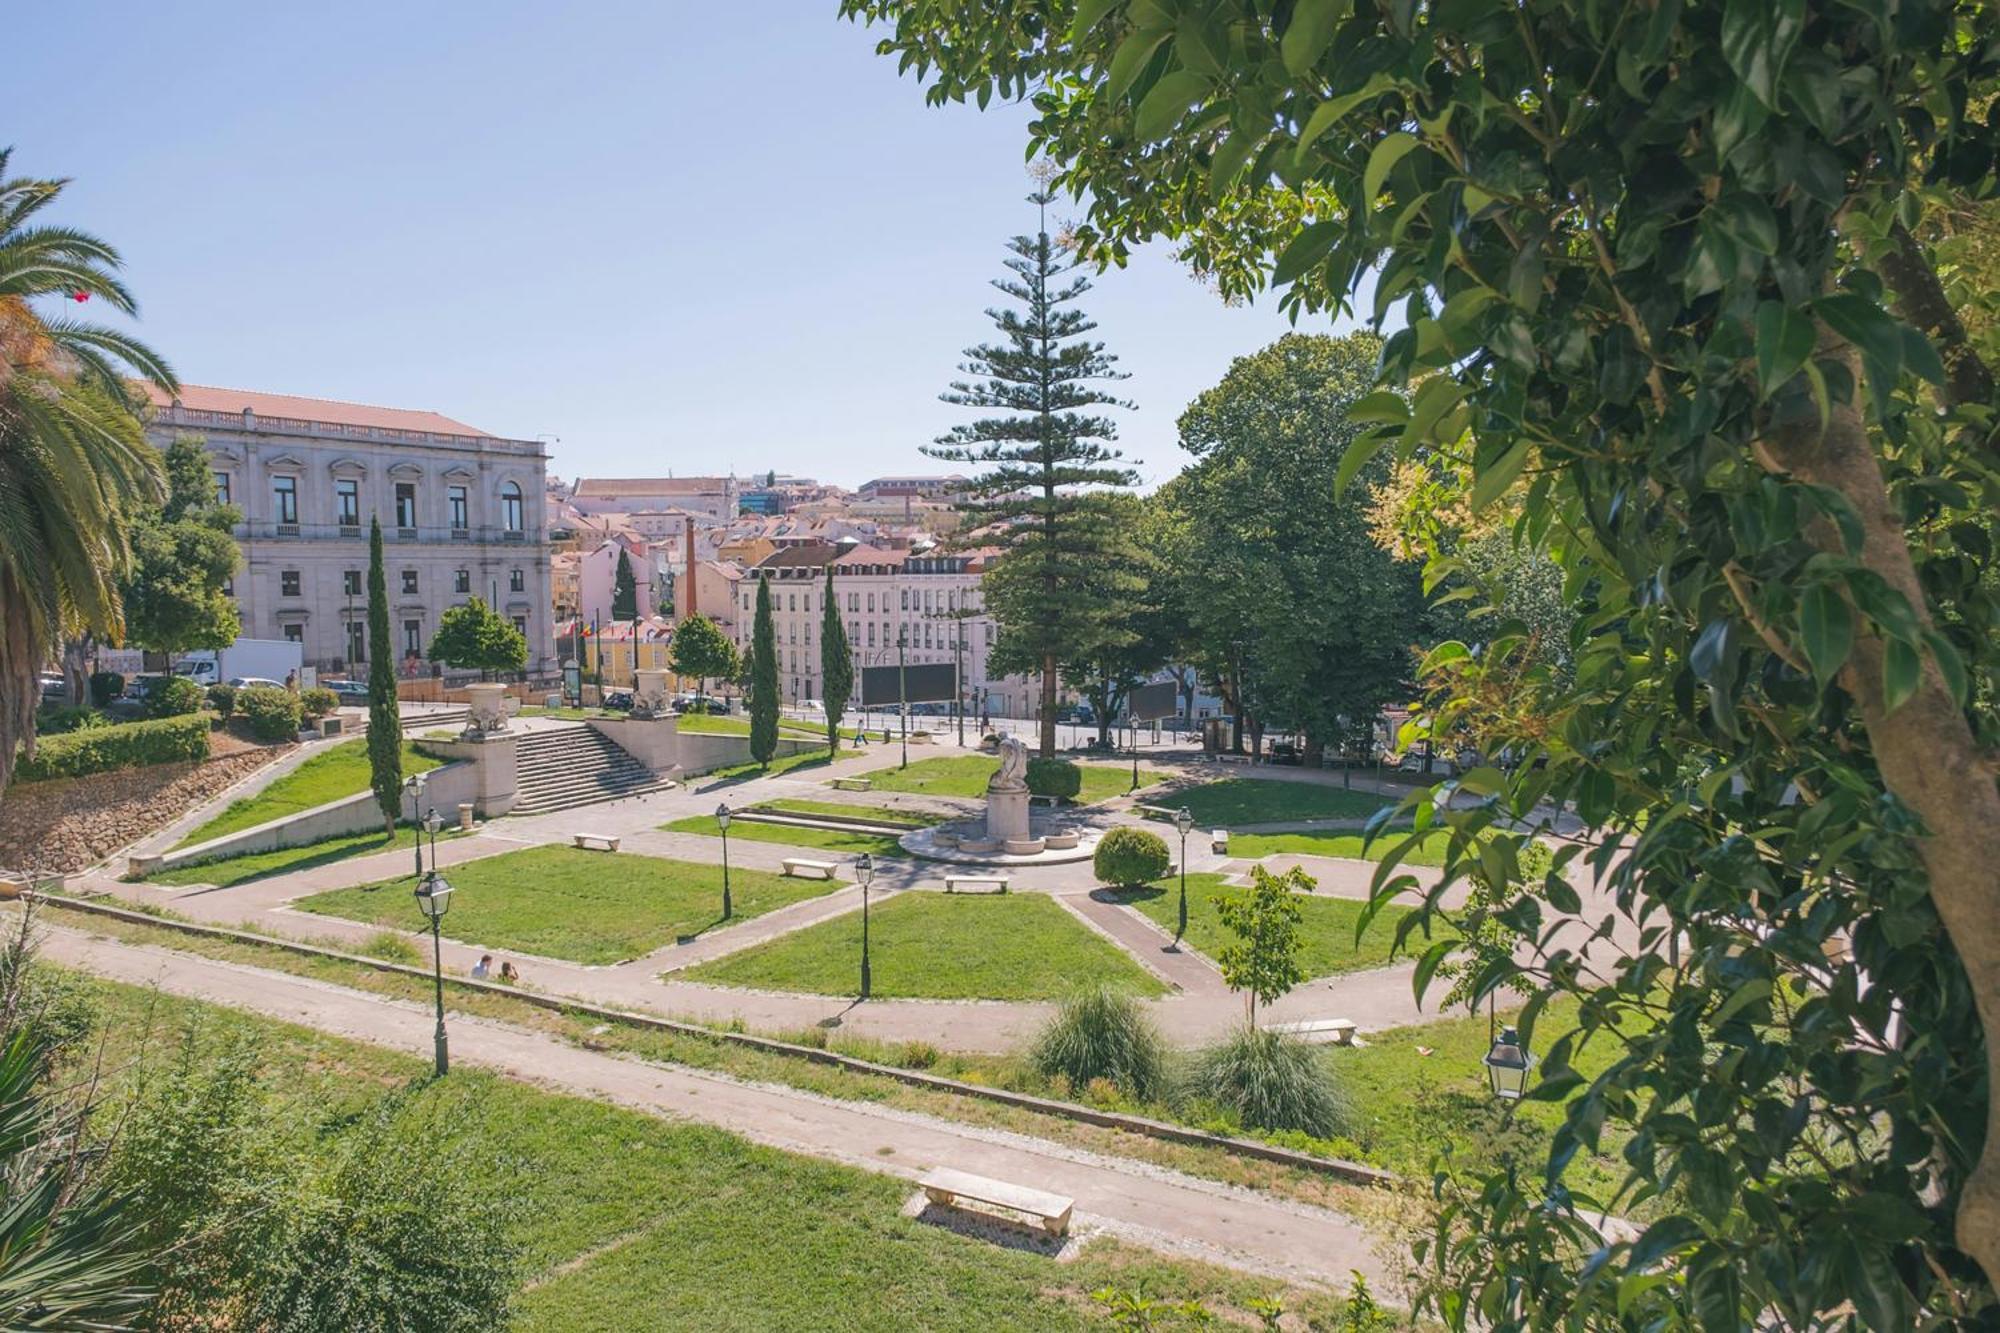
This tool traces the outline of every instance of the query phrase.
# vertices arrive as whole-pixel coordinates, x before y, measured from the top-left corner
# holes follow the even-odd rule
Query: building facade
[[[547,455],[538,441],[502,439],[434,413],[184,384],[176,397],[156,391],[148,435],[161,448],[182,434],[199,435],[208,448],[219,498],[240,507],[245,519],[236,532],[244,560],[232,586],[246,637],[295,640],[303,645],[305,662],[324,672],[352,671],[365,663],[370,520],[381,520],[392,640],[400,672],[430,674],[429,646],[443,611],[477,594],[510,619],[528,638],[528,672],[545,675],[554,669],[550,553],[544,528]]]
[[[575,483],[569,502],[582,513],[591,514],[683,510],[725,523],[735,518],[738,512],[740,488],[737,478],[732,476],[644,478],[581,478]]]

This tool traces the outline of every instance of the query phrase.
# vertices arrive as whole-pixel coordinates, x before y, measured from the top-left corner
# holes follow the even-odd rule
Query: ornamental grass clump
[[[1062,1079],[1070,1088],[1084,1088],[1097,1079],[1110,1080],[1133,1099],[1148,1100],[1164,1089],[1165,1050],[1152,1023],[1129,994],[1101,985],[1079,992],[1063,1002],[1057,1014],[1038,1035],[1030,1051],[1030,1063],[1045,1077]]]
[[[1348,1101],[1330,1071],[1313,1048],[1294,1038],[1245,1026],[1219,1045],[1203,1050],[1191,1063],[1183,1092],[1188,1098],[1231,1111],[1243,1126],[1270,1131],[1297,1131],[1324,1139],[1346,1131],[1354,1119]]]

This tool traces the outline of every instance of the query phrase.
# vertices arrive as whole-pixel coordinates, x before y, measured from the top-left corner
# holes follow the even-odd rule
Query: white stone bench
[[[1268,1025],[1262,1030],[1278,1034],[1296,1037],[1309,1044],[1334,1044],[1346,1046],[1353,1044],[1356,1026],[1353,1021],[1342,1019],[1320,1019]]]
[[[620,844],[620,837],[615,835],[601,835],[586,833],[573,834],[573,845],[579,849],[618,852]]]
[[[802,858],[785,858],[782,862],[782,872],[784,876],[832,879],[836,866],[831,862]]]
[[[1227,854],[1229,845],[1229,832],[1223,828],[1212,831],[1211,838],[1212,851],[1218,854]]]
[[[871,779],[860,777],[838,777],[831,780],[830,785],[838,790],[864,792],[872,790],[873,786]]]
[[[943,1206],[962,1206],[965,1201],[976,1202],[1033,1219],[1048,1235],[1061,1236],[1067,1233],[1074,1204],[1071,1198],[987,1178],[941,1166],[925,1174],[918,1183],[931,1202]]]
[[[960,891],[961,886],[980,885],[992,886],[986,891],[1005,895],[1009,890],[1010,878],[1002,875],[953,875],[949,874],[945,876],[946,893],[955,893]]]

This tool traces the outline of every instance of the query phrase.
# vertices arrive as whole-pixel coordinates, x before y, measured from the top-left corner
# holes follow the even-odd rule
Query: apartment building
[[[551,571],[544,524],[547,457],[539,441],[500,438],[436,413],[185,384],[174,397],[156,389],[147,435],[162,448],[184,433],[201,436],[209,449],[218,497],[243,509],[244,521],[236,531],[244,561],[233,587],[245,636],[300,641],[307,664],[329,672],[365,663],[370,519],[381,519],[390,619],[398,665],[406,674],[429,674],[428,648],[443,611],[477,594],[512,620],[528,639],[530,673],[553,670]]]
[[[740,485],[733,476],[642,478],[579,478],[571,492],[570,503],[584,514],[686,511],[724,523],[735,519],[739,509]]]

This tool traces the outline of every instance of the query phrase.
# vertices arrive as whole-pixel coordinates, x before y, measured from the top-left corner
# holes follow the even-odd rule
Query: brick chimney
[[[686,589],[684,618],[690,618],[697,613],[697,586],[695,555],[696,547],[694,526],[691,520],[684,522],[684,582]]]

